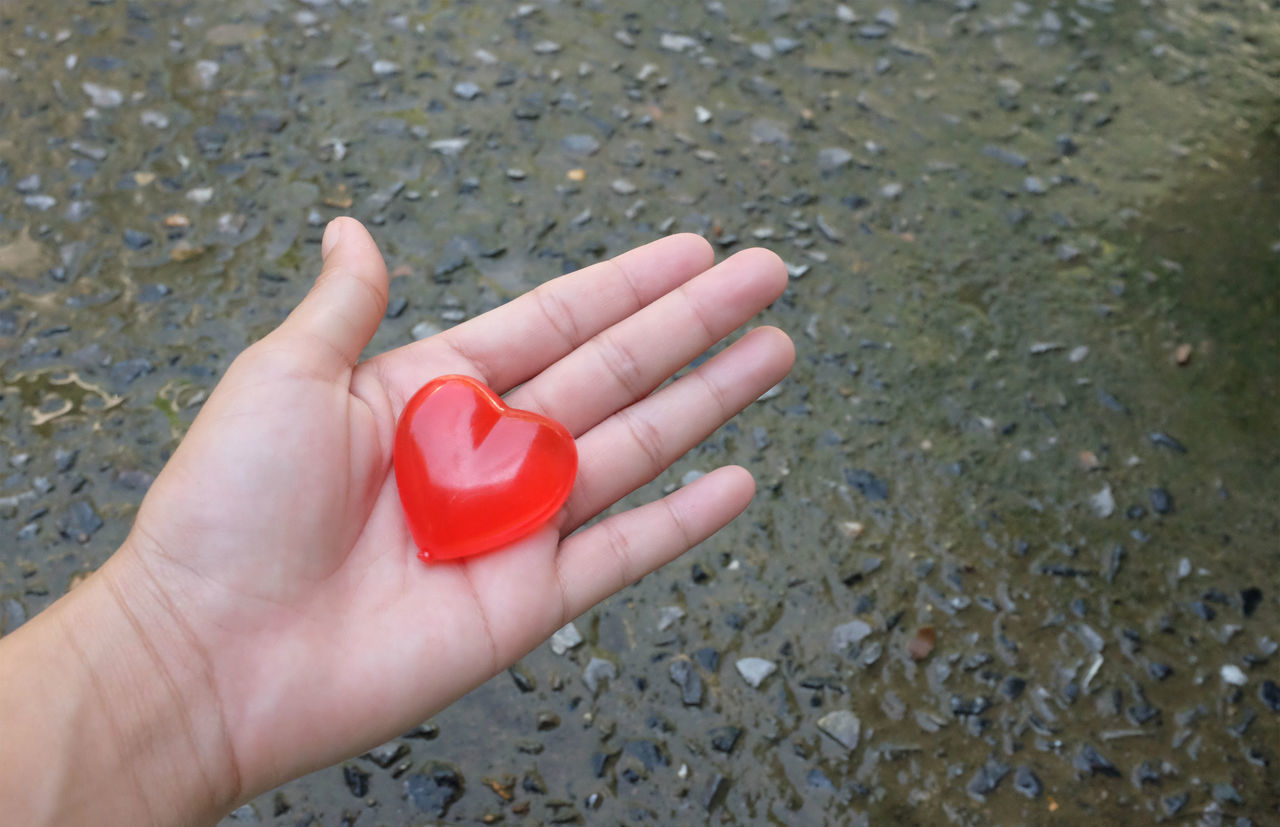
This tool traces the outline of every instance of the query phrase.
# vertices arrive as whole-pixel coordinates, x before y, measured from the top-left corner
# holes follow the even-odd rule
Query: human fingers
[[[335,377],[351,369],[372,337],[385,313],[388,294],[388,280],[384,262],[375,242],[360,222],[348,217],[339,217],[327,225],[322,243],[323,268],[313,287],[273,336],[292,341],[296,352],[303,354],[324,372]]]
[[[638,487],[648,482],[786,375],[794,361],[794,347],[784,332],[767,326],[754,331],[688,375],[638,403],[620,411],[578,439],[579,471],[574,490],[567,503],[562,531],[570,531]]]
[[[405,346],[378,357],[380,375],[386,377],[399,404],[447,366],[449,371],[471,373],[502,394],[566,355],[598,333],[688,281],[711,265],[714,256],[709,243],[695,234],[679,234],[654,241],[605,261],[553,280],[492,311],[428,339]]]
[[[728,466],[716,470],[663,498],[609,518],[563,541],[556,560],[566,608],[566,622],[605,598],[673,559],[704,540],[726,525],[747,507],[754,493],[754,482],[749,472],[738,466]]]
[[[559,420],[574,435],[582,434],[615,412],[644,397],[683,366],[744,323],[777,298],[788,283],[784,264],[774,253],[760,248],[740,252],[605,330],[516,390],[507,401],[515,407],[532,410]]]

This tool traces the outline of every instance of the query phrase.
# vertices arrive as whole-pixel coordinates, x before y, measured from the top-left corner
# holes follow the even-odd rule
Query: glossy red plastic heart
[[[560,423],[531,412],[509,408],[491,389],[471,377],[451,375],[435,379],[412,396],[402,413],[396,431],[393,462],[401,502],[421,559],[433,561],[453,559],[490,551],[527,536],[554,516],[566,500],[577,476],[577,454],[574,439]]]

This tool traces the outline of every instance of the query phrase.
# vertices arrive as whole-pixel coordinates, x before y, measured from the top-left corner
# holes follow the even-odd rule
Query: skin
[[[792,342],[777,328],[759,327],[675,382],[656,388],[713,344],[732,333],[780,295],[788,281],[782,261],[766,250],[746,250],[715,266],[708,242],[692,234],[669,237],[559,279],[445,333],[359,362],[387,307],[387,274],[377,246],[358,221],[338,218],[325,230],[323,271],[308,295],[282,325],[235,359],[144,500],[129,538],[99,571],[0,643],[0,808],[13,824],[205,824],[282,782],[364,751],[410,729],[524,655],[566,622],[715,533],[748,506],[755,488],[742,467],[722,467],[661,499],[577,529],[620,498],[650,480],[786,375],[795,359]],[[431,566],[419,562],[398,499],[390,461],[396,418],[412,393],[436,375],[474,375],[511,404],[561,421],[576,439],[581,464],[574,490],[559,517],[533,535],[491,554]]]

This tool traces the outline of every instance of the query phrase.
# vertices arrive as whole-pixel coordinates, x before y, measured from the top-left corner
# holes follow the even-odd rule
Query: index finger
[[[379,355],[380,372],[398,389],[410,394],[433,377],[431,365],[440,363],[441,347],[471,366],[480,379],[501,394],[532,377],[606,328],[627,317],[709,268],[715,259],[711,245],[700,236],[688,233],[663,238],[544,284],[506,304],[433,337]]]

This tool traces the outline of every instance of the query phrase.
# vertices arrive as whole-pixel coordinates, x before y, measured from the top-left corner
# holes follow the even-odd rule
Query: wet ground
[[[709,822],[806,824],[1275,823],[1280,820],[1280,501],[1280,14],[1271,3],[946,0],[834,4],[792,1],[669,4],[412,2],[92,3],[59,9],[28,1],[0,8],[0,628],[13,629],[101,562],[124,536],[139,500],[232,356],[280,319],[309,285],[325,220],[350,213],[369,223],[393,270],[392,306],[371,350],[387,349],[489,309],[543,280],[671,231],[700,231],[725,252],[767,244],[791,265],[792,286],[763,319],[791,330],[801,352],[794,375],[672,469],[643,498],[724,461],[752,467],[762,492],[742,520],[686,557],[576,621],[573,629],[400,741],[262,796],[231,821],[300,824]]]

